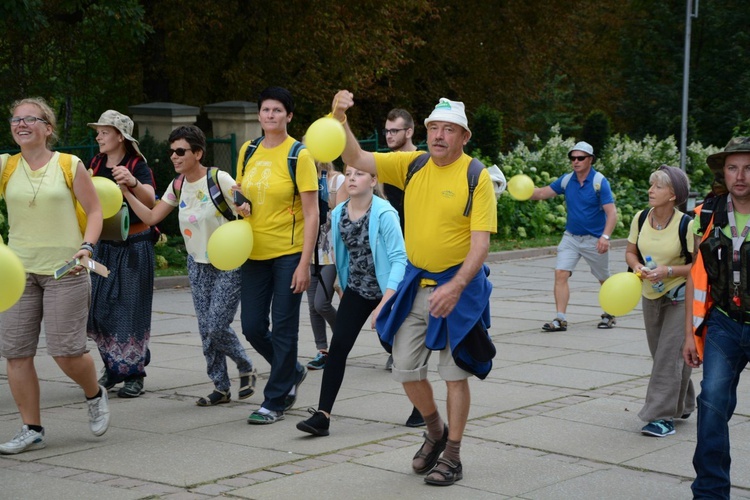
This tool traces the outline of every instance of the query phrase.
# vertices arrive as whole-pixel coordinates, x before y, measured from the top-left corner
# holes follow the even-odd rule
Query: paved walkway
[[[421,441],[422,430],[401,426],[412,408],[400,387],[383,368],[387,357],[372,331],[364,330],[351,355],[343,387],[335,406],[330,437],[316,438],[297,431],[295,425],[317,401],[322,372],[310,372],[295,408],[281,422],[268,426],[249,426],[244,419],[259,405],[268,365],[249,348],[261,375],[258,393],[248,400],[210,408],[196,407],[194,400],[210,392],[189,290],[179,287],[155,292],[151,363],[145,385],[148,393],[134,400],[111,398],[112,424],[106,435],[98,439],[89,432],[82,392],[65,377],[41,348],[37,359],[48,445],[45,449],[0,458],[0,496],[4,498],[54,498],[58,500],[100,497],[111,499],[163,498],[174,499],[241,498],[365,498],[682,499],[690,497],[691,459],[695,443],[695,417],[677,423],[677,434],[663,439],[641,436],[637,414],[643,402],[651,364],[643,332],[640,306],[610,330],[596,330],[600,310],[597,304],[598,285],[583,263],[573,277],[568,333],[544,333],[539,328],[555,312],[551,295],[554,258],[541,251],[532,259],[504,260],[509,254],[493,255],[492,335],[498,350],[493,371],[485,381],[472,380],[472,406],[462,450],[465,478],[451,488],[429,487],[410,470],[410,462]],[[750,498],[750,400],[747,377],[741,382],[739,404],[732,425],[734,498]],[[4,362],[0,365],[0,439],[11,438],[20,426],[9,389]],[[299,346],[301,359],[310,359],[316,352],[304,301]],[[437,398],[444,402],[445,390],[432,366],[431,374]],[[625,268],[622,249],[613,250],[612,269]]]

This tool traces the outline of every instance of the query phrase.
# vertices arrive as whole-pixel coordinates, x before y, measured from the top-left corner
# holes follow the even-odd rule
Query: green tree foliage
[[[605,112],[601,110],[593,110],[586,118],[581,135],[581,140],[585,141],[592,145],[596,153],[603,151],[611,132],[611,120]]]
[[[470,127],[472,131],[472,145],[495,164],[500,154],[502,146],[502,116],[501,112],[486,105],[481,105],[474,114],[472,123]]]

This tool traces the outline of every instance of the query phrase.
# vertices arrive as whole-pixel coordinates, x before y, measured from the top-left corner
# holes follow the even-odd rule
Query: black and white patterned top
[[[382,295],[376,276],[373,256],[369,240],[369,221],[371,213],[371,208],[361,217],[355,221],[350,220],[348,213],[348,206],[344,206],[338,228],[349,253],[349,274],[347,285],[364,298],[369,299],[381,299]]]

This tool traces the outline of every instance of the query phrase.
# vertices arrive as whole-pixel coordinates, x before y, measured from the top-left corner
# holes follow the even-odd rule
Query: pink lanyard
[[[736,219],[734,215],[733,204],[731,199],[731,195],[727,194],[727,209],[731,235],[732,236],[733,250],[732,254],[733,258],[733,271],[734,293],[733,301],[739,306],[739,285],[741,280],[740,273],[740,249],[750,229],[750,220],[749,218],[741,234],[739,234],[736,225]]]

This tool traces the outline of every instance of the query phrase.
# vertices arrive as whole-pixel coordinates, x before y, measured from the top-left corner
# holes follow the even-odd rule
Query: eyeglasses
[[[394,129],[383,129],[382,132],[384,136],[393,135],[395,135],[401,131],[405,131],[409,128],[396,128]]]
[[[590,156],[575,156],[569,155],[569,159],[571,162],[576,161],[582,162],[586,160],[588,158],[590,158]]]
[[[177,148],[175,149],[169,149],[169,154],[170,158],[173,154],[175,154],[180,157],[184,156],[188,151],[192,152],[192,150],[191,149],[181,148]]]
[[[8,120],[12,126],[18,126],[22,120],[28,126],[34,125],[37,121],[41,121],[42,123],[49,124],[49,122],[41,118],[33,116],[27,116],[23,117],[12,117]]]

